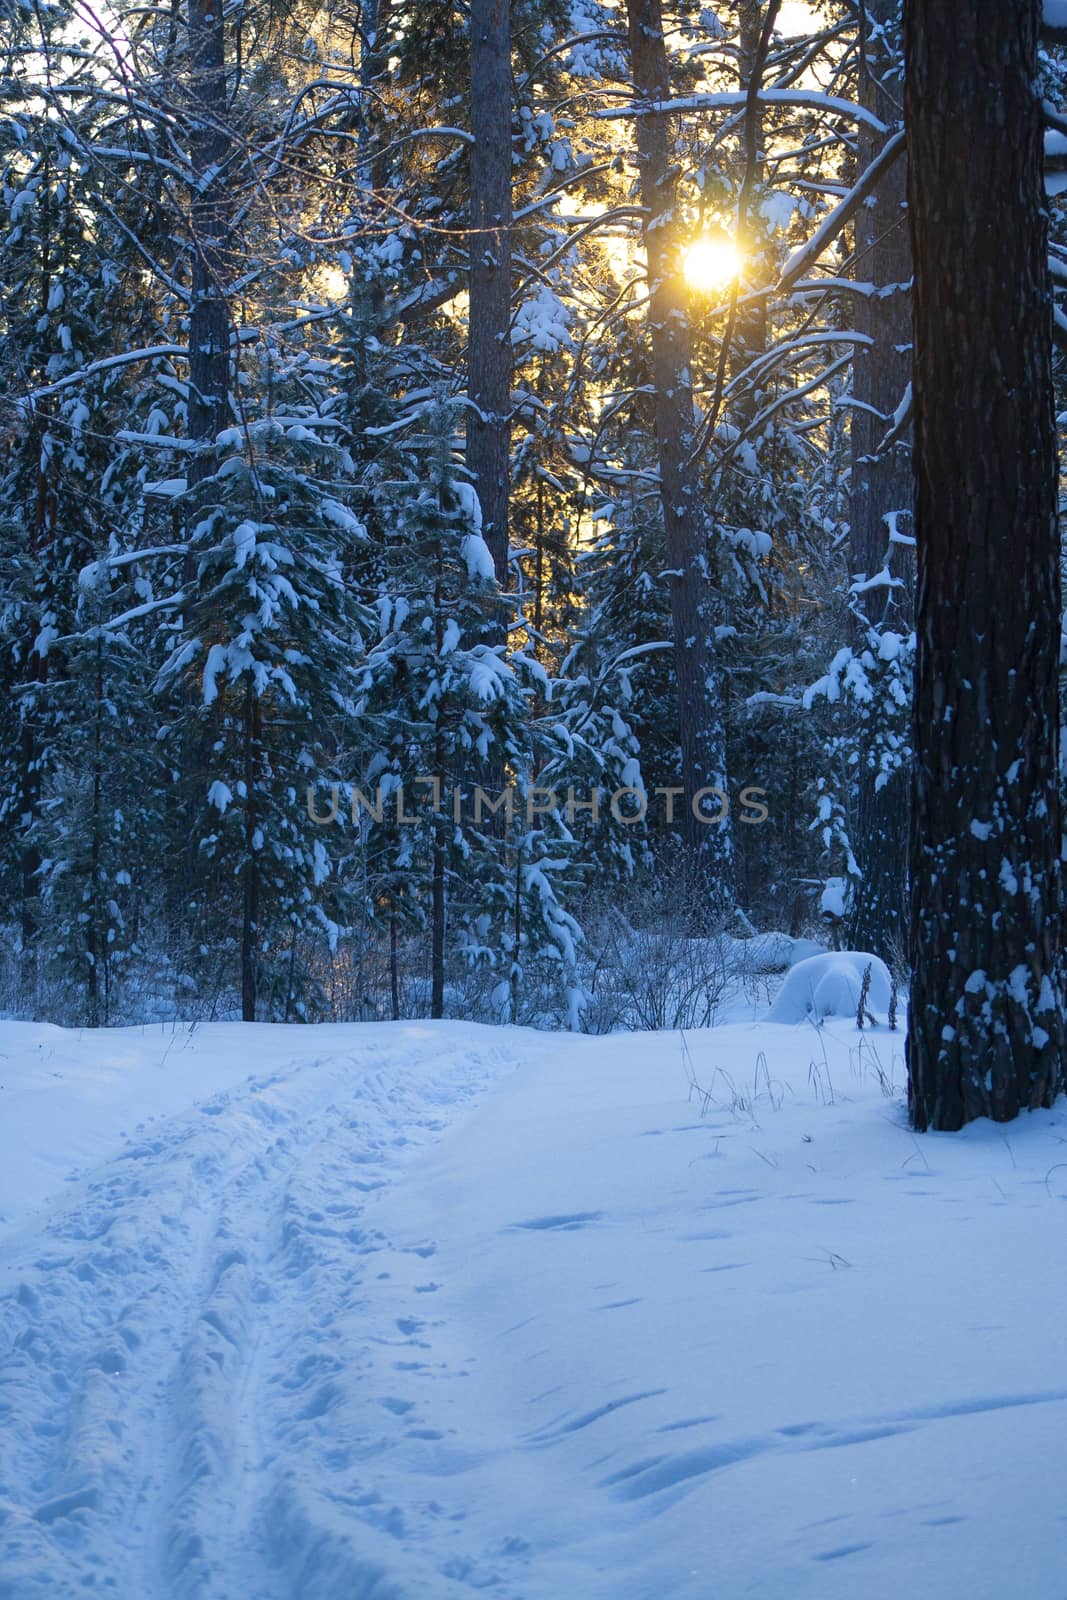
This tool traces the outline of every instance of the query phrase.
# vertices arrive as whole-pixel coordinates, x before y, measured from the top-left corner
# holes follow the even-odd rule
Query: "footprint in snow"
[[[533,1231],[575,1231],[601,1219],[605,1215],[600,1210],[567,1214],[554,1215],[510,1223],[511,1228]]]
[[[812,1559],[822,1562],[834,1561],[863,1551],[873,1547],[872,1542],[860,1542],[835,1548],[828,1551],[815,1553]]]
[[[382,1399],[381,1404],[385,1409],[398,1416],[403,1416],[414,1409],[414,1402],[391,1396]]]

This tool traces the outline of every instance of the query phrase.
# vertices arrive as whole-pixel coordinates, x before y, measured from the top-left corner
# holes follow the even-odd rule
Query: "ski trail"
[[[0,1600],[25,1600],[94,1591],[155,1600],[397,1600],[404,1593],[388,1576],[402,1527],[353,1484],[353,1464],[380,1451],[382,1408],[361,1389],[368,1356],[350,1336],[364,1284],[385,1242],[372,1224],[375,1200],[495,1077],[544,1045],[517,1034],[514,1047],[453,1042],[441,1030],[382,1049],[388,1030],[374,1030],[365,1047],[259,1076],[151,1129],[81,1185],[65,1208],[8,1239],[0,1251],[0,1328],[4,1334],[0,1414]],[[338,1407],[360,1423],[343,1447],[319,1426]]]

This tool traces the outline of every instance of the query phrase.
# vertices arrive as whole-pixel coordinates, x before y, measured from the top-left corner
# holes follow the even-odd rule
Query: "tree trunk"
[[[693,803],[703,789],[727,792],[725,739],[720,675],[715,650],[713,590],[710,572],[708,532],[690,459],[694,440],[694,414],[690,374],[691,338],[682,276],[679,270],[676,194],[667,117],[645,111],[636,118],[636,144],[649,289],[649,310],[655,396],[655,426],[670,589],[687,844],[696,877],[712,908],[725,908],[734,900],[732,835],[728,817],[709,825],[695,819]],[[669,98],[669,83],[660,0],[626,0],[632,67],[637,100],[648,107]],[[704,815],[718,816],[722,805],[710,796]]]
[[[244,720],[244,858],[242,876],[241,964],[242,1020],[249,1023],[256,1020],[259,937],[259,904],[260,898],[258,792],[260,771],[261,708],[251,681],[245,687]]]
[[[393,1021],[400,1021],[399,964],[397,916],[395,910],[390,912],[389,927],[389,965],[391,1013]]]
[[[230,317],[226,286],[232,253],[229,157],[232,153],[226,71],[226,33],[222,0],[187,0],[187,132],[190,172],[191,291],[189,325],[189,359],[188,436],[199,448],[188,457],[188,484],[191,489],[213,475],[218,465],[215,441],[230,419]],[[173,875],[170,890],[174,915],[184,920],[201,887],[200,810],[206,786],[211,734],[205,722],[201,684],[191,672],[183,685],[184,727],[180,757],[181,784],[178,792],[185,846],[180,870]],[[202,513],[197,503],[187,504],[185,534],[187,545],[182,574],[186,612],[202,635],[206,630],[197,585],[197,564],[190,536]],[[242,952],[242,991],[245,987],[246,962]],[[247,926],[247,904],[240,913]]]
[[[1042,116],[1035,88],[1040,0],[1006,6],[999,0],[910,0],[905,23],[910,224],[914,258],[916,532],[918,541],[917,664],[911,861],[913,974],[907,1045],[910,1108],[916,1128],[952,1129],[980,1116],[1007,1121],[1024,1108],[1049,1105],[1063,1084],[1058,673],[1060,590],[1050,346],[1051,324],[1042,173]]]
[[[911,535],[913,492],[910,440],[903,438],[882,455],[877,452],[912,377],[910,283],[912,271],[907,221],[907,168],[902,158],[889,168],[870,200],[860,209],[855,227],[855,278],[874,285],[875,295],[854,297],[853,325],[874,340],[873,346],[856,345],[853,358],[851,437],[850,551],[853,574],[870,578],[885,566],[905,583],[904,589],[874,589],[857,598],[856,644],[861,646],[867,623],[904,633],[911,631],[915,566],[908,546],[889,542],[891,521],[901,535]],[[848,940],[854,948],[872,951],[891,961],[905,949],[907,937],[908,772],[901,766],[876,790],[874,770],[861,764],[852,845],[863,875],[849,921]],[[898,0],[866,0],[860,55],[859,100],[892,129],[903,117],[899,45],[894,26]],[[878,156],[887,138],[861,125],[858,131],[858,171],[862,172]]]
[[[441,1019],[444,1014],[444,980],[446,924],[445,863],[445,845],[440,835],[440,827],[435,827],[432,856],[431,908],[431,1019]]]
[[[48,399],[35,403],[29,433],[36,468],[30,551],[33,573],[24,644],[24,675],[19,703],[19,831],[21,983],[25,999],[37,1007],[36,947],[40,930],[40,871],[42,860],[36,834],[41,812],[44,771],[49,758],[45,731],[47,686],[50,674],[50,660],[36,648],[45,616],[52,610],[55,598],[57,523],[59,508],[52,434],[56,402]],[[46,318],[58,256],[57,223],[47,155],[42,162],[41,243],[38,302],[41,319]]]
[[[471,0],[471,120],[473,139],[470,175],[469,361],[468,390],[471,407],[467,423],[467,462],[476,483],[483,519],[483,534],[492,556],[498,584],[506,586],[508,555],[508,509],[510,485],[510,399],[512,352],[510,336],[512,185],[511,156],[512,89],[510,0]]]
[[[98,638],[95,651],[95,682],[94,686],[91,830],[89,876],[85,931],[87,964],[87,1019],[89,1027],[96,1028],[101,1024],[100,1005],[101,971],[108,961],[107,922],[103,900],[102,862],[103,806],[103,750],[102,729],[104,703],[103,642]],[[108,1019],[106,1010],[102,1021],[106,1026]]]
[[[224,13],[221,0],[188,0],[190,124],[189,153],[193,184],[191,219],[193,258],[189,331],[190,381],[188,424],[189,436],[206,447],[190,460],[190,484],[213,472],[215,461],[212,444],[229,419],[229,346],[230,322],[227,298],[227,279],[231,242],[230,176],[225,169],[232,150],[228,119]]]
[[[731,362],[733,375],[737,376],[767,350],[767,302],[765,298],[739,310],[735,329]],[[754,75],[763,73],[759,47],[763,28],[761,0],[741,0],[738,25],[738,89],[747,94]],[[748,259],[748,272],[759,282],[764,282],[766,270],[763,261],[765,221],[749,206],[749,216],[739,219],[747,236],[738,240]],[[755,136],[751,148],[746,149],[746,165],[751,167],[751,195],[761,196],[765,173],[763,154],[763,114],[757,104],[751,129],[746,126],[746,146],[749,134]],[[739,392],[735,406],[741,425],[749,423],[759,409],[760,398],[758,390],[747,389]]]

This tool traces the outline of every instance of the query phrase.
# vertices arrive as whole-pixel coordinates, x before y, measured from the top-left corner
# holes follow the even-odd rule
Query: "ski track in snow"
[[[373,1201],[409,1150],[433,1139],[507,1060],[501,1047],[444,1049],[435,1036],[420,1051],[407,1044],[391,1058],[369,1049],[364,1059],[315,1061],[254,1079],[144,1133],[115,1160],[82,1182],[75,1203],[8,1240],[0,1253],[5,1296],[0,1309],[6,1359],[0,1396],[0,1595],[5,1600],[95,1592],[186,1600],[391,1599],[400,1594],[362,1545],[359,1533],[398,1536],[414,1517],[440,1515],[440,1508],[381,1508],[372,1493],[351,1493],[352,1466],[384,1450],[386,1425],[414,1429],[407,1402],[359,1393],[368,1353],[351,1339],[364,1291],[386,1243],[373,1224]],[[345,1400],[363,1414],[363,1429],[332,1436],[317,1425]],[[414,1319],[390,1338],[398,1365],[421,1349]]]

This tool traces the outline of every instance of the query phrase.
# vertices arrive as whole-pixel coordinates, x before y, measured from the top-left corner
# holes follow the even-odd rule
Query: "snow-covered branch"
[[[905,131],[900,130],[889,138],[879,155],[872,161],[850,191],[828,215],[810,239],[791,253],[776,285],[777,292],[786,293],[810,268],[838,236],[870,194],[875,190],[887,171],[906,150]]]
[[[892,130],[872,112],[857,103],[818,92],[792,89],[785,90],[763,89],[757,98],[761,107],[785,106],[816,111],[862,124],[877,134],[889,134]],[[743,108],[749,99],[746,91],[724,91],[679,97],[664,101],[643,104],[635,102],[626,106],[599,111],[595,115],[602,120],[669,114],[688,111]]]

